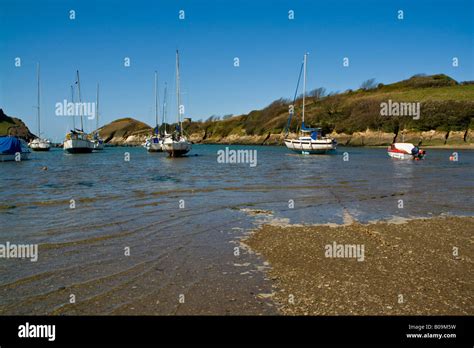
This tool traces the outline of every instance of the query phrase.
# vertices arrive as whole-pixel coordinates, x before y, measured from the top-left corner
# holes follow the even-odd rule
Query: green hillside
[[[474,84],[467,83],[461,84],[446,75],[440,74],[429,76],[415,76],[410,79],[387,85],[379,84],[371,89],[361,89],[354,91],[349,90],[345,92],[318,98],[310,96],[306,98],[306,124],[314,126],[321,126],[326,133],[333,132],[351,134],[369,129],[397,134],[400,129],[416,131],[438,130],[443,131],[463,131],[474,128],[473,118],[474,114]],[[254,135],[258,136],[270,133],[278,134],[284,131],[288,116],[289,100],[279,99],[261,110],[254,110],[248,114],[217,121],[194,122],[187,126],[187,132],[191,134],[196,133],[205,134],[204,138],[226,137],[233,134],[238,135]],[[412,117],[402,116],[380,116],[380,104],[389,100],[403,102],[420,102],[420,119],[415,121]],[[302,99],[300,97],[295,104],[295,116],[291,123],[290,130],[295,132],[300,124]]]
[[[6,115],[2,109],[0,109],[0,136],[9,135],[13,135],[21,137],[28,141],[32,139],[36,136],[31,133],[26,125],[20,119]]]

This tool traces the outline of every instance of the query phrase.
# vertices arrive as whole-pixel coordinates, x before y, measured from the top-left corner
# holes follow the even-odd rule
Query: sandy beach
[[[316,225],[312,226],[284,226],[264,225],[242,241],[271,265],[267,275],[273,283],[273,298],[283,314],[294,315],[474,315],[474,278],[473,269],[474,247],[474,217],[437,217],[426,219],[417,219],[395,223],[379,222],[371,224],[354,223],[337,226]],[[337,245],[362,246],[363,257],[343,257],[342,248],[339,257],[328,250]]]

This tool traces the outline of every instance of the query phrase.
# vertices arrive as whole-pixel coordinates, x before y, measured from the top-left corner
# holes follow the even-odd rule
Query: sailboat
[[[99,151],[104,149],[104,141],[100,137],[98,129],[99,129],[99,84],[97,84],[96,101],[96,106],[95,104],[96,110],[96,130],[94,133],[92,141],[94,146],[94,151]]]
[[[89,139],[87,134],[83,131],[83,116],[81,113],[80,117],[81,123],[81,129],[77,129],[75,128],[68,133],[64,142],[63,149],[69,153],[91,153],[94,148],[94,143]],[[77,75],[76,83],[78,86],[78,90],[79,102],[82,103],[81,97],[79,71],[77,71]],[[72,98],[72,103],[74,103],[74,92]]]
[[[167,111],[167,83],[165,82],[164,94],[163,101],[162,120],[162,122],[164,126],[164,133],[162,145],[162,149],[164,149],[163,146],[164,139],[170,136],[167,131],[167,125],[166,121]]]
[[[40,111],[40,65],[38,62],[37,67],[37,115],[38,137],[29,142],[29,147],[34,151],[49,151],[50,149],[50,145],[51,145],[49,140],[41,138],[41,134]]]
[[[336,148],[337,144],[336,140],[322,135],[322,128],[313,128],[305,126],[305,103],[306,87],[307,57],[307,53],[305,53],[303,63],[303,98],[302,113],[301,136],[297,139],[289,139],[285,138],[284,141],[288,149],[303,154],[323,154],[333,152]],[[290,111],[290,115],[287,128],[288,128],[291,120],[292,113]],[[295,100],[296,98],[296,92],[295,94]]]
[[[155,82],[154,86],[155,96],[155,117],[156,125],[153,131],[153,135],[146,139],[145,147],[148,152],[163,152],[163,141],[160,137],[159,133],[158,106],[159,102],[158,95],[158,85],[157,87],[158,81],[157,73],[155,70]]]
[[[164,151],[168,152],[170,157],[179,157],[187,153],[192,149],[192,145],[183,134],[182,119],[182,114],[185,110],[181,104],[180,93],[180,86],[179,63],[179,54],[176,50],[176,73],[177,115],[177,123],[175,131],[170,135],[166,136],[163,142],[163,147]]]

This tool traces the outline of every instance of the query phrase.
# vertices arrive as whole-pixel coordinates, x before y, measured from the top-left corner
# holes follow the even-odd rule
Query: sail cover
[[[302,125],[301,130],[306,132],[321,131],[321,128],[316,128],[306,127],[305,123],[303,121]]]
[[[16,137],[4,136],[5,137],[0,137],[0,153],[5,154],[14,154],[18,152],[22,152],[20,139]]]

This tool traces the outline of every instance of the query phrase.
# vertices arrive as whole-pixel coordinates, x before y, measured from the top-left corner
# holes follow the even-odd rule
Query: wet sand
[[[274,289],[273,298],[282,313],[291,315],[474,315],[474,261],[474,217],[438,217],[428,219],[417,219],[395,223],[380,222],[366,225],[357,223],[337,226],[316,225],[312,226],[286,226],[264,225],[242,241],[271,265],[267,275],[272,280]],[[364,261],[359,261],[355,258],[342,258],[326,257],[326,245],[357,244],[364,246]],[[453,255],[454,248],[458,248],[458,255]]]

